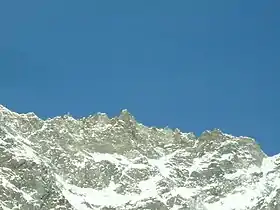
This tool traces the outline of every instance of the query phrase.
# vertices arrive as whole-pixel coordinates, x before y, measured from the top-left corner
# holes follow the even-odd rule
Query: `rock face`
[[[34,113],[22,114],[17,114],[0,105],[0,209],[9,210],[139,210],[280,210],[280,156],[267,157],[253,139],[246,137],[236,137],[223,133],[219,130],[206,131],[198,137],[191,133],[183,133],[177,129],[162,129],[147,127],[137,122],[126,109],[117,117],[109,119],[106,114],[99,113],[95,115],[80,119],[75,119],[68,115],[45,120],[40,119]]]

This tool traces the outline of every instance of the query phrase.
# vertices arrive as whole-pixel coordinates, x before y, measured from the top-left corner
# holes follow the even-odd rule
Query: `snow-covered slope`
[[[110,119],[106,115],[101,113],[81,119],[74,119],[68,115],[46,120],[40,120],[34,113],[22,114],[17,114],[0,105],[0,209],[7,210],[16,209],[31,210],[35,209],[48,210],[143,210],[147,209],[164,210],[280,210],[280,156],[267,157],[253,139],[246,137],[236,137],[223,133],[219,130],[206,131],[198,137],[191,133],[183,133],[179,130],[163,129],[147,127],[139,123],[125,110],[121,112],[120,116]]]

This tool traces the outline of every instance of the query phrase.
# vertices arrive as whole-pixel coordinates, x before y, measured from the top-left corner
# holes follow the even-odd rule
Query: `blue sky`
[[[19,1],[1,1],[0,6],[0,103],[17,112],[25,112],[32,111],[44,118],[69,113],[78,117],[98,112],[105,112],[112,116],[118,115],[121,109],[127,108],[141,123],[151,126],[178,128],[186,132],[192,131],[198,134],[207,129],[219,128],[228,133],[255,137],[267,154],[275,154],[280,152],[280,92],[280,23],[280,0],[270,0],[266,1],[254,0],[243,1],[239,0],[231,1],[218,0],[214,1],[82,1]]]

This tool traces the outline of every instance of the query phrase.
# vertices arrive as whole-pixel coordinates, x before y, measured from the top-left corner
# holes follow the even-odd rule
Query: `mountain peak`
[[[123,111],[122,109],[118,118],[119,118],[119,119],[124,121],[125,122],[135,122],[135,118],[134,117],[127,109],[123,109]]]
[[[11,111],[4,106],[0,104],[0,112],[9,112]]]
[[[197,210],[280,210],[280,156],[267,157],[256,145],[251,138],[237,137],[223,133],[219,128],[203,132],[199,138],[191,133],[185,133],[177,129],[157,129],[148,127],[136,122],[133,116],[126,110],[122,110],[119,116],[110,120],[106,114],[101,113],[79,120],[66,116],[43,121],[31,116],[26,118],[27,114],[13,114],[9,121],[0,117],[0,209],[10,210],[15,208],[25,210],[36,209],[47,210],[51,209],[70,210],[103,210],[107,209],[122,210],[150,209],[155,210],[182,210],[186,209]],[[0,106],[0,110],[11,113],[6,107]]]

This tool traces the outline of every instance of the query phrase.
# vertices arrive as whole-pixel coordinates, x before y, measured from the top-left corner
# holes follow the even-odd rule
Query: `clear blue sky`
[[[280,153],[280,25],[279,0],[193,1],[56,1],[25,1],[1,1],[0,6],[0,103],[17,112],[33,111],[43,118],[69,113],[78,117],[98,112],[105,112],[112,116],[118,115],[121,109],[127,108],[141,123],[161,127],[168,126],[172,128],[177,127],[186,132],[193,131],[198,134],[207,129],[219,128],[228,133],[255,137],[267,154]]]

